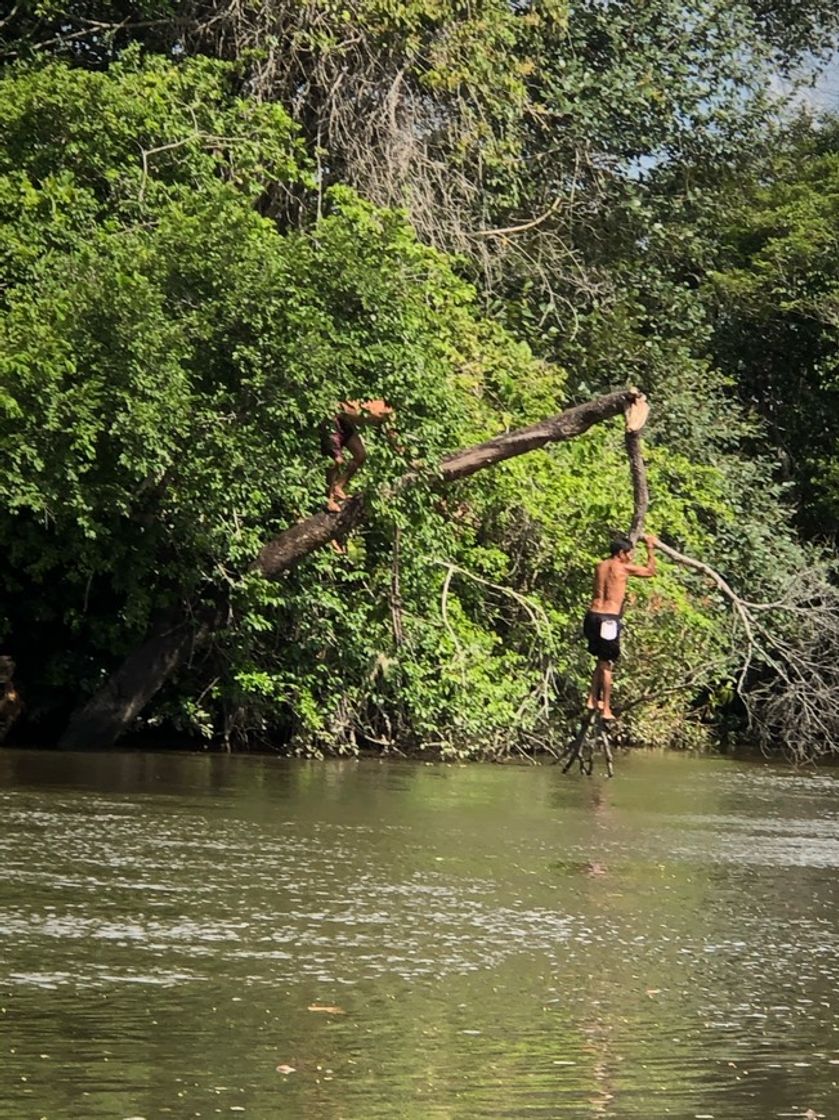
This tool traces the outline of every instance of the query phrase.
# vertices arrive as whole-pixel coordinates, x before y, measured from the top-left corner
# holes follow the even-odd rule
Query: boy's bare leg
[[[352,473],[349,465],[345,465],[342,461],[335,469],[335,473],[332,488],[332,495],[340,501],[347,501],[348,495],[344,489],[348,476]]]
[[[598,661],[594,670],[591,683],[589,694],[586,701],[586,707],[590,710],[596,710],[600,705],[600,699],[602,687],[601,661]]]
[[[344,489],[354,475],[360,468],[366,460],[366,450],[360,436],[356,433],[349,438],[344,445],[351,455],[351,459],[346,465],[337,481],[335,489],[338,496],[343,500],[348,497]]]
[[[327,471],[327,509],[331,512],[339,512],[342,507],[342,502],[347,500],[348,496],[344,488],[366,459],[366,451],[360,438],[356,433],[344,445],[351,455],[350,463],[345,463],[343,456],[336,458],[333,464]],[[335,552],[342,555],[347,553],[346,547],[338,541],[333,539],[329,544]]]
[[[327,470],[326,474],[327,488],[327,509],[331,512],[338,512],[340,509],[341,488],[339,482],[341,469],[341,465],[340,461],[336,461]]]
[[[338,481],[340,476],[341,466],[340,462],[336,462],[327,471],[328,492],[327,497],[327,510],[334,513],[341,512],[341,500],[345,497]],[[330,546],[334,552],[340,555],[346,554],[346,548],[336,539],[330,540]]]
[[[603,661],[598,663],[601,669],[601,686],[602,704],[601,715],[604,720],[610,720],[615,718],[610,706],[612,685],[612,663],[607,661]]]

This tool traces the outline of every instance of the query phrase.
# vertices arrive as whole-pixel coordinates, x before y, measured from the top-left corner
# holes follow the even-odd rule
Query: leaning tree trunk
[[[163,685],[224,623],[226,612],[210,605],[197,615],[192,611],[159,619],[143,643],[134,649],[88,702],[74,712],[58,744],[62,749],[110,747],[127,729]],[[632,388],[602,396],[567,410],[545,421],[499,435],[481,444],[450,454],[439,465],[439,477],[446,485],[518,455],[581,435],[595,424],[623,413],[643,397]],[[264,545],[250,569],[273,580],[315,550],[351,532],[364,516],[363,499],[356,497],[346,502],[338,513],[323,511],[295,524]],[[399,481],[400,488],[416,482],[420,476],[412,472]]]

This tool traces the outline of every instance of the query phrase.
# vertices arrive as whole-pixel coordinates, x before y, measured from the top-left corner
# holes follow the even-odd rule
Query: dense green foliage
[[[839,528],[839,395],[839,136],[835,125],[792,142],[775,161],[771,181],[758,183],[726,223],[721,263],[713,278],[714,346],[719,360],[733,370],[741,396],[763,417],[763,436],[776,453],[784,475],[796,484],[801,525],[814,537],[835,539]]]
[[[800,125],[783,134],[770,98],[772,69],[829,43],[837,19],[830,5],[727,4],[453,3],[445,1],[278,4],[252,12],[150,2],[143,4],[19,5],[5,29],[7,63],[0,79],[0,438],[5,463],[0,498],[4,641],[18,661],[30,736],[51,736],[165,609],[223,603],[228,623],[157,699],[144,720],[234,742],[336,750],[395,743],[469,754],[548,744],[576,707],[589,664],[577,634],[593,567],[611,531],[628,524],[632,502],[619,423],[558,448],[525,456],[442,494],[432,466],[442,455],[616,385],[640,383],[654,402],[647,442],[654,532],[718,567],[752,598],[772,593],[809,559],[792,526],[818,537],[835,533],[839,488],[836,442],[836,165],[834,134]],[[725,603],[698,577],[669,568],[639,591],[620,681],[628,731],[647,742],[699,743],[730,694],[741,641]],[[262,542],[322,505],[324,483],[317,428],[339,397],[385,396],[396,405],[406,456],[428,464],[422,485],[393,492],[405,459],[374,434],[359,486],[368,496],[368,517],[345,557],[322,552],[270,585],[247,571]]]

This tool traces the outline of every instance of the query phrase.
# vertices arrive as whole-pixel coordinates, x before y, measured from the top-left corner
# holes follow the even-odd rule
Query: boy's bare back
[[[628,565],[615,558],[610,558],[597,564],[595,571],[593,597],[590,609],[598,613],[619,615],[622,609],[628,578]]]
[[[629,576],[639,576],[647,579],[655,574],[656,568],[654,549],[655,538],[648,534],[643,538],[647,546],[648,557],[646,565],[640,565],[632,562],[632,549],[630,548],[597,564],[595,570],[593,597],[590,609],[594,613],[621,615]]]

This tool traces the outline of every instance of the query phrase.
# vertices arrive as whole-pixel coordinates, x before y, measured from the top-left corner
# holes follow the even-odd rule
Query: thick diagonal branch
[[[547,420],[497,436],[483,443],[445,457],[439,467],[444,482],[452,482],[508,459],[545,446],[579,436],[595,424],[624,413],[640,394],[637,389],[631,388],[603,396],[569,409]]]

